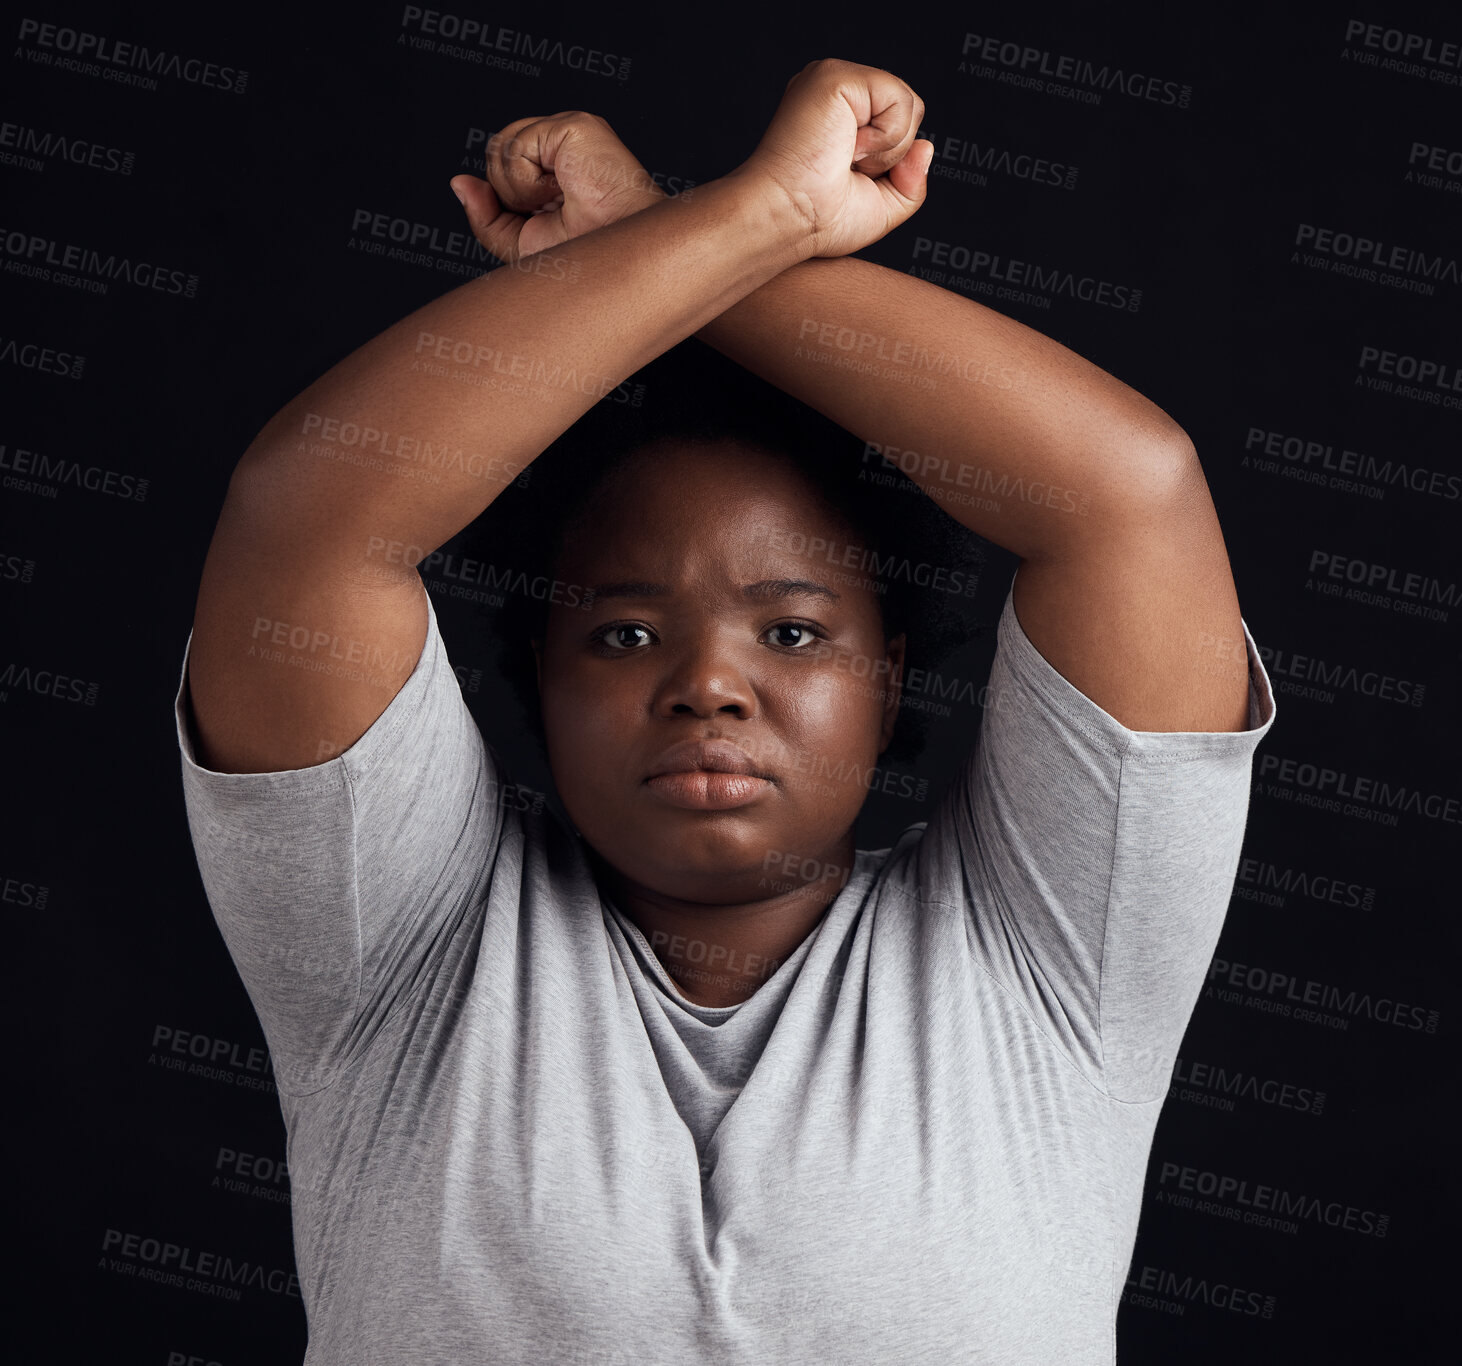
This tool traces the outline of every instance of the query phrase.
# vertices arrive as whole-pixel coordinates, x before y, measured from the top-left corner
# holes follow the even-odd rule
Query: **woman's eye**
[[[640,648],[637,641],[624,639],[636,632],[648,641],[649,633],[644,627],[631,624],[622,624],[604,628],[595,638],[597,642],[612,651],[625,652]]]
[[[790,649],[799,650],[806,649],[819,638],[817,634],[810,626],[797,623],[780,623],[768,629],[770,634],[775,636],[779,633],[800,633],[802,640],[776,639],[774,643]]]

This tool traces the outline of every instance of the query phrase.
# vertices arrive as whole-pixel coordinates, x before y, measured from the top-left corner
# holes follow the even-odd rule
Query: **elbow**
[[[1195,444],[1183,429],[1175,424],[1157,436],[1146,438],[1147,455],[1144,465],[1145,484],[1154,502],[1169,507],[1175,502],[1190,502],[1198,492],[1208,498],[1208,488]]]
[[[1150,495],[1142,521],[1147,527],[1159,526],[1191,549],[1211,538],[1221,538],[1217,510],[1200,460],[1193,442],[1181,432],[1175,439],[1164,443],[1154,454],[1149,467]]]

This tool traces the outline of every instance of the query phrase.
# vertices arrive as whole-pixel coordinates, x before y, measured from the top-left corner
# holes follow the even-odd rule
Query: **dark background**
[[[255,1015],[212,920],[189,845],[171,710],[203,559],[233,463],[275,410],[359,344],[466,277],[352,247],[356,210],[460,230],[448,177],[481,168],[481,139],[514,118],[580,107],[604,115],[647,169],[684,182],[714,179],[748,155],[792,73],[827,54],[892,69],[922,94],[937,154],[928,204],[863,256],[907,271],[918,235],[1142,290],[1135,312],[1056,295],[1042,308],[955,286],[1059,340],[1159,403],[1195,439],[1225,531],[1244,615],[1272,674],[1280,714],[1259,752],[1243,860],[1218,955],[1247,985],[1199,1000],[1159,1127],[1118,1339],[1122,1362],[1436,1361],[1454,1316],[1455,1027],[1459,516],[1462,416],[1458,267],[1462,154],[1462,24],[1442,6],[1366,5],[1327,14],[1176,9],[1159,24],[1071,4],[756,13],[746,9],[442,11],[629,58],[622,80],[546,62],[531,76],[401,45],[405,6],[362,4],[343,20],[249,6],[172,19],[151,6],[21,8],[12,14],[0,105],[0,348],[4,633],[0,703],[9,811],[0,877],[15,943],[8,982],[22,1144],[11,1168],[24,1220],[19,1256],[33,1282],[13,1318],[33,1360],[258,1363],[300,1359],[306,1326],[292,1271],[284,1131]],[[470,706],[524,783],[543,790],[548,776],[519,730],[476,611],[435,586],[434,601]],[[25,35],[27,19],[248,71],[242,93],[165,74],[136,86],[58,64],[70,54]],[[1156,100],[1108,89],[1092,104],[999,78],[1020,68],[961,55],[969,31],[1160,78]],[[274,1276],[233,1300],[153,1282],[110,1242],[132,1234],[258,1262]],[[979,707],[956,703],[918,767],[928,803],[872,795],[858,844],[879,848],[931,806],[978,730]],[[1177,1169],[1317,1198],[1322,1212],[1281,1233],[1180,1204]],[[187,293],[110,279],[101,293],[27,270],[70,243],[197,278]],[[981,630],[949,669],[982,684],[1014,558],[991,546],[972,613]],[[1422,252],[1394,284],[1363,277],[1375,260],[1299,246],[1306,225]],[[948,176],[971,146],[1075,169],[1061,186],[990,165],[981,183]],[[1411,391],[1367,385],[1381,368],[1365,349],[1437,364]],[[1329,1022],[1299,1019],[1277,973],[1327,993]],[[1323,565],[1379,577],[1372,602]],[[22,451],[57,461],[38,492]],[[1368,471],[1336,478],[1346,450],[1367,458]],[[1335,796],[1362,778],[1377,784],[1368,801]],[[1407,34],[1431,44],[1386,67]],[[1299,443],[1263,456],[1264,433]]]

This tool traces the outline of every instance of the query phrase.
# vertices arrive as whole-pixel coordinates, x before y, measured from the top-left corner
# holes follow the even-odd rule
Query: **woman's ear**
[[[885,678],[883,704],[884,708],[878,753],[882,754],[890,743],[896,726],[900,702],[906,647],[906,635],[901,632],[886,643],[886,652],[888,668]]]

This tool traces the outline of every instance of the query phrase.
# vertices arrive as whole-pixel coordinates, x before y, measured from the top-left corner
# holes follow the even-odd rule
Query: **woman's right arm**
[[[463,285],[398,322],[337,364],[269,421],[235,469],[203,571],[189,656],[189,684],[199,763],[222,772],[255,773],[310,767],[344,752],[369,730],[412,673],[426,640],[427,598],[416,564],[473,521],[517,474],[600,398],[641,367],[794,263],[815,255],[840,256],[877,240],[912,214],[923,200],[923,175],[896,166],[879,178],[852,173],[859,142],[908,152],[924,105],[907,85],[883,69],[824,59],[794,75],[753,155],[734,171],[679,200],[662,202]],[[552,235],[529,219],[519,229],[523,246]]]
[[[202,573],[188,669],[199,762],[222,772],[266,772],[312,766],[348,748],[371,726],[411,674],[426,638],[425,589],[414,565],[473,521],[528,463],[623,379],[809,252],[805,221],[775,182],[754,174],[735,174],[703,186],[690,201],[670,201],[466,283],[409,315],[349,355],[282,409],[263,429],[236,466]]]

